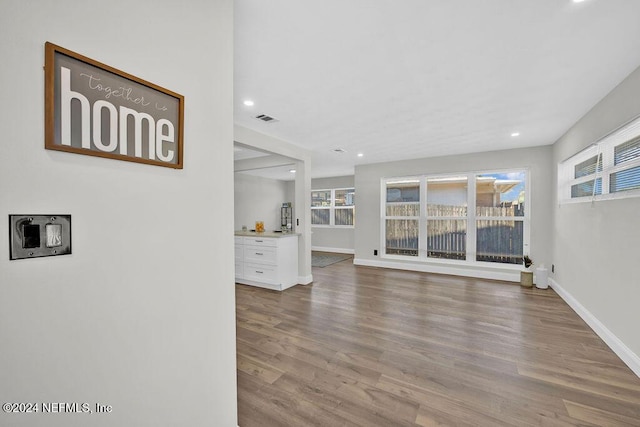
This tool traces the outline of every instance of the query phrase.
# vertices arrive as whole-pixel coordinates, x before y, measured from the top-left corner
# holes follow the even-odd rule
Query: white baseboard
[[[235,283],[241,284],[264,288],[267,289],[279,291],[282,291],[296,285],[297,283],[290,282],[283,286],[279,283],[262,282],[235,277]]]
[[[337,253],[351,254],[355,254],[355,250],[354,249],[342,248],[322,247],[318,246],[312,246],[312,251],[330,252]]]
[[[478,278],[507,281],[516,282],[520,282],[520,271],[511,271],[483,270],[471,268],[461,268],[453,266],[419,263],[411,263],[381,260],[373,260],[354,258],[354,264],[357,265],[395,269],[453,275]]]
[[[563,288],[553,279],[549,278],[550,285],[556,292],[591,328],[620,358],[639,378],[640,376],[640,357],[630,349],[602,323],[568,292]]]
[[[298,284],[307,285],[313,282],[313,277],[311,274],[307,276],[298,276]]]

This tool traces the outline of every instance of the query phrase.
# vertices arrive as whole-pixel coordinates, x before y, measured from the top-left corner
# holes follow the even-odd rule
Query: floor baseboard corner
[[[311,275],[303,276],[298,276],[298,284],[305,285],[307,285],[313,282],[313,275],[309,274]]]

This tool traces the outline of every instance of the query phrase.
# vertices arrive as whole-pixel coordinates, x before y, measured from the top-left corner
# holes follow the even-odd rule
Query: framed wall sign
[[[181,169],[183,168],[183,132],[184,96],[48,42],[45,45],[45,149],[56,150]]]

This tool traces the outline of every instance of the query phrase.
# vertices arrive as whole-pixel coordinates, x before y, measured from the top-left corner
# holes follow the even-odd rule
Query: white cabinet
[[[235,276],[236,280],[243,275],[244,262],[243,261],[243,237],[235,236]]]
[[[250,236],[235,236],[235,256],[236,282],[276,290],[283,290],[297,284],[298,278],[298,235],[285,235],[276,237]]]

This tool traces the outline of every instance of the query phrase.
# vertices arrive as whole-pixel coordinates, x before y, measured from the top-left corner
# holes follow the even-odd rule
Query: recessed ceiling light
[[[291,173],[295,173],[296,171],[296,169],[290,169],[289,172]]]
[[[357,155],[358,157],[362,157],[365,155],[362,153],[358,153]]]
[[[514,132],[510,135],[513,137],[516,137],[520,135],[520,133],[518,132]]]
[[[249,107],[254,105],[254,101],[250,100],[246,100],[242,103],[246,106],[250,106]]]
[[[583,0],[573,0],[574,3],[579,3],[585,1]]]

